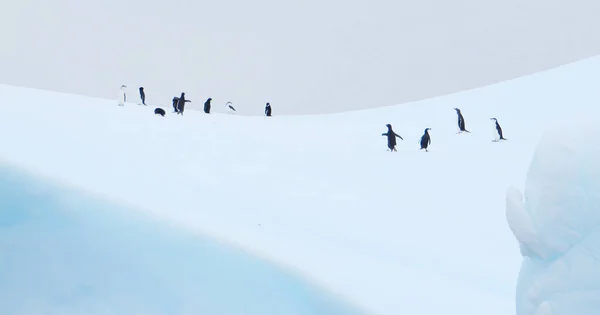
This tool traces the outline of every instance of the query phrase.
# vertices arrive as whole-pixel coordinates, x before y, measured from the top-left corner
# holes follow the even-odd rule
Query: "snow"
[[[4,165],[2,178],[25,170],[33,183],[46,183],[70,193],[56,193],[67,205],[40,204],[46,215],[0,215],[0,251],[0,275],[0,294],[19,288],[17,301],[0,305],[0,313],[26,314],[38,305],[48,313],[133,313],[296,314],[313,307],[313,314],[513,314],[521,302],[515,303],[515,290],[528,284],[517,277],[523,257],[514,238],[514,219],[523,223],[516,233],[531,241],[530,251],[547,244],[536,241],[536,221],[522,212],[506,221],[506,191],[511,185],[520,190],[536,146],[548,124],[594,110],[598,101],[596,83],[600,80],[600,58],[591,59],[504,83],[424,101],[369,110],[326,115],[284,116],[253,117],[226,114],[224,106],[215,106],[213,115],[187,110],[183,116],[173,114],[169,104],[165,118],[153,114],[154,105],[144,106],[129,102],[120,108],[116,101],[0,85],[0,157]],[[383,134],[387,122],[406,140],[398,142],[398,152],[389,153]],[[430,152],[419,151],[419,140],[425,128],[432,127]],[[462,110],[469,133],[457,134],[455,106]],[[494,142],[492,116],[498,119],[508,141]],[[253,274],[270,275],[275,283],[253,283]],[[211,290],[211,303],[193,300]],[[275,300],[290,301],[280,309],[268,304]],[[79,214],[77,222],[63,219],[64,213]],[[217,272],[208,274],[216,261],[224,263]],[[33,195],[46,186],[37,184],[29,188]],[[248,309],[242,312],[233,307],[241,300]],[[208,243],[216,250],[197,252]],[[75,203],[84,196],[94,199],[81,204]],[[224,286],[240,286],[240,290],[222,290]],[[20,281],[34,270],[32,281]],[[29,207],[24,196],[18,207]],[[30,186],[16,186],[16,194]],[[108,282],[96,269],[111,276]],[[160,282],[170,282],[169,292]],[[171,240],[169,234],[186,240]],[[185,94],[195,100],[193,90]],[[557,309],[552,303],[542,308]]]
[[[205,237],[201,238],[171,228],[151,219],[134,217],[127,211],[98,199],[39,180],[21,171],[3,168],[0,180],[0,232],[0,251],[2,255],[0,262],[0,308],[3,314],[254,314],[332,314],[347,315],[360,313],[346,305],[336,301],[326,292],[321,292],[292,273],[278,268],[238,250],[233,250]]]
[[[527,178],[524,197],[518,189],[512,189],[507,196],[507,216],[510,226],[519,242],[524,258],[519,278],[519,284],[517,292],[517,315],[562,315],[573,314],[588,315],[597,314],[600,307],[600,180],[600,165],[598,161],[600,157],[599,129],[595,121],[590,122],[586,119],[582,119],[573,124],[560,124],[544,135],[535,153]]]

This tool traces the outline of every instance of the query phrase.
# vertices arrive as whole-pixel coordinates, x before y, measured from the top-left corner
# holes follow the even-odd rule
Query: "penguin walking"
[[[266,104],[265,111],[265,115],[268,117],[270,117],[272,113],[272,111],[270,103],[267,102]]]
[[[426,149],[425,150],[427,153],[428,151],[428,147],[431,143],[430,135],[429,135],[428,131],[432,129],[430,128],[426,128],[422,137],[421,136],[420,145],[420,150]]]
[[[139,87],[139,91],[141,100],[143,105],[148,106],[145,103],[145,94],[144,89],[143,87]]]
[[[397,143],[396,142],[396,137],[400,138],[402,140],[404,139],[399,135],[394,132],[392,128],[391,124],[385,124],[388,129],[387,133],[382,133],[382,136],[387,136],[388,143],[388,147],[391,153],[392,152],[397,151],[395,147]]]
[[[490,118],[491,121],[492,119],[495,123],[495,127],[497,132],[495,135],[495,139],[492,141],[497,142],[501,140],[508,140],[503,137],[503,132],[501,127],[498,122],[496,118]]]
[[[236,111],[236,109],[232,106],[232,102],[228,101],[226,104],[226,108],[228,113],[230,114],[234,114]]]
[[[126,92],[125,90],[127,86],[126,85],[122,85],[120,88],[119,94],[118,97],[118,106],[124,106],[124,105],[126,101]]]
[[[211,104],[212,98],[208,98],[204,104],[204,111],[206,114],[210,114],[211,106]]]
[[[459,133],[465,132],[470,133],[470,131],[466,130],[465,125],[465,121],[460,109],[456,108],[454,108],[458,116],[458,121]]]

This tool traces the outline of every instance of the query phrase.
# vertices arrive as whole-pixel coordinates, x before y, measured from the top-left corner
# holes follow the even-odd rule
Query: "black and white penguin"
[[[160,115],[164,117],[166,113],[164,109],[160,108],[157,108],[154,110],[154,114]]]
[[[396,137],[400,138],[402,140],[404,139],[399,135],[395,133],[392,129],[392,128],[391,124],[386,124],[386,126],[388,129],[388,131],[387,132],[382,134],[382,136],[387,136],[388,144],[388,148],[390,149],[390,153],[391,152],[397,151],[395,147],[397,143],[396,142]]]
[[[178,105],[179,97],[175,96],[172,101],[172,105],[174,109],[174,112],[177,113],[179,112],[178,107]]]
[[[212,98],[208,98],[204,104],[204,111],[206,114],[210,114],[211,106],[211,104]]]
[[[139,87],[140,99],[141,97],[142,105],[148,106],[145,103],[145,92],[143,87]]]
[[[424,150],[428,153],[428,149],[427,149],[431,142],[430,136],[428,132],[432,128],[426,128],[422,137],[421,136],[420,145],[420,150],[426,149]]]
[[[458,133],[466,132],[470,133],[470,131],[466,130],[465,125],[465,121],[460,109],[456,108],[454,108],[458,116],[458,123],[459,131]]]
[[[185,98],[185,94],[186,93],[182,92],[177,104],[178,114],[183,115],[185,104],[185,103],[190,102],[192,101]]]
[[[503,137],[503,132],[501,127],[498,122],[496,118],[490,118],[491,121],[492,119],[495,123],[495,127],[497,132],[495,134],[495,139],[492,141],[497,142],[501,140],[508,140]]]
[[[272,109],[270,103],[267,102],[265,108],[265,114],[268,118],[269,117],[272,115]]]
[[[232,102],[228,101],[226,104],[226,108],[228,113],[231,114],[232,114],[237,111],[236,110],[232,105]]]

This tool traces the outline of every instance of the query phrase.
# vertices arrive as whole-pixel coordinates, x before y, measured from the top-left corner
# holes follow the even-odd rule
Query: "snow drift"
[[[301,315],[305,314],[352,315],[361,313],[338,301],[330,294],[308,283],[304,280],[267,262],[213,240],[177,230],[131,210],[96,199],[78,192],[58,187],[14,169],[2,167],[0,171],[0,287],[0,314],[53,314],[57,315],[80,314],[276,314]]]
[[[537,149],[528,174],[523,198],[519,190],[511,189],[507,196],[507,219],[518,241],[524,258],[521,269],[517,291],[517,315],[596,315],[600,310],[600,129],[595,121],[588,124],[580,119],[577,123],[561,125],[552,129],[544,136]]]

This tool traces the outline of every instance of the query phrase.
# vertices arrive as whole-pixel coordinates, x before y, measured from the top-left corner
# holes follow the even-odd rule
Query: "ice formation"
[[[509,188],[506,199],[507,203],[506,212],[508,223],[518,241],[523,259],[516,291],[516,315],[600,315],[600,137],[600,130],[595,123],[589,124],[580,123],[575,126],[563,126],[545,134],[537,148],[527,176],[524,197],[516,188]]]

